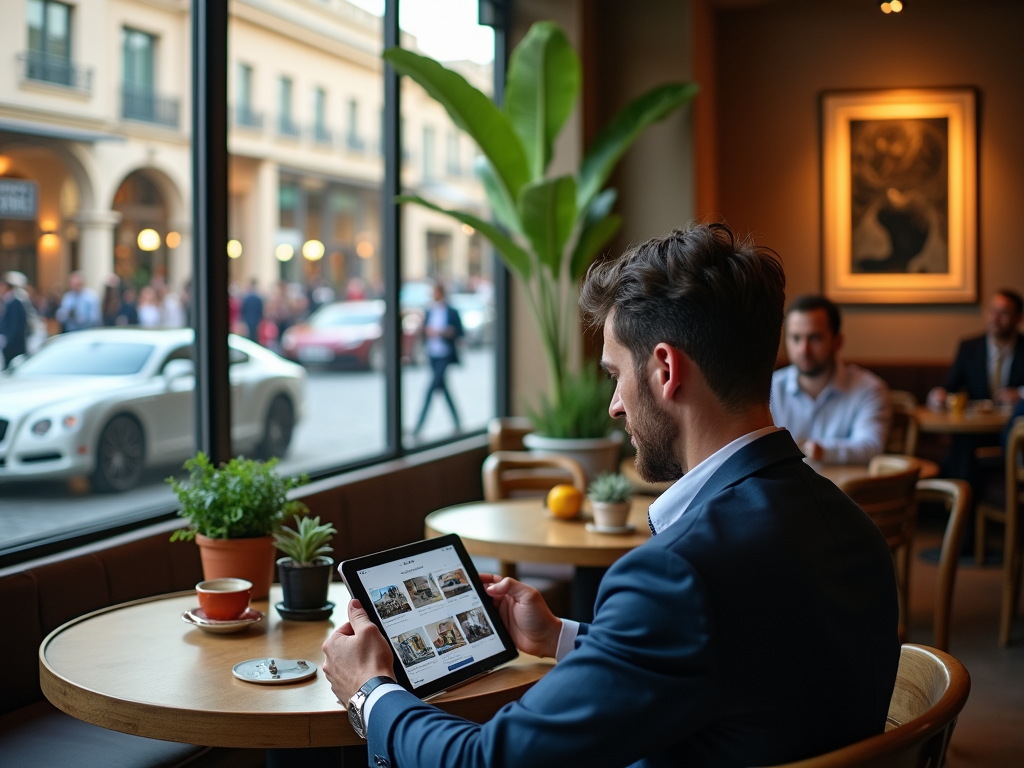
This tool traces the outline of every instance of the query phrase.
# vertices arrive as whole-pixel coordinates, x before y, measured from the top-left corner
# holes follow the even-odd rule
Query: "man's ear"
[[[669,344],[662,342],[655,346],[651,356],[653,369],[650,381],[652,390],[656,397],[659,393],[661,398],[666,401],[673,400],[687,378],[692,362],[685,353]]]

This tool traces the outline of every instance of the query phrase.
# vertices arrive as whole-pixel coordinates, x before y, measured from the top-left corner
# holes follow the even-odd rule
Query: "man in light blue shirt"
[[[84,278],[81,272],[75,271],[69,277],[69,289],[64,295],[60,306],[56,313],[56,319],[61,322],[64,333],[79,330],[100,326],[101,322],[100,302],[96,293],[91,289],[85,286]]]
[[[833,464],[865,464],[873,457],[883,452],[891,418],[891,409],[888,386],[879,377],[857,366],[846,364],[836,358],[843,342],[839,310],[832,302],[822,296],[808,295],[794,300],[787,312],[785,323],[785,344],[791,365],[776,371],[773,375],[770,406],[775,425],[788,429],[809,460]]]

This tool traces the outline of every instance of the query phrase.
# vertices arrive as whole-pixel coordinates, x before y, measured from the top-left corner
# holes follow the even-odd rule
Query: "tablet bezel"
[[[392,653],[394,670],[397,682],[422,700],[456,686],[517,658],[519,654],[493,602],[489,597],[474,565],[460,538],[455,533],[425,540],[341,562],[338,569],[351,595],[363,605],[369,618],[383,635]],[[391,642],[380,618],[374,609],[366,587],[359,578],[358,571],[443,548],[452,545],[472,585],[477,591],[484,609],[503,647],[501,652],[446,674],[417,688],[413,688],[404,666]]]

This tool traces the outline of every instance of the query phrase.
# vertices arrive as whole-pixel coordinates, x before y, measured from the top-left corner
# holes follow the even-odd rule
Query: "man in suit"
[[[5,369],[13,358],[26,353],[27,349],[28,322],[27,313],[23,304],[16,294],[14,285],[8,275],[2,275],[0,279],[0,352],[2,356],[0,370]]]
[[[258,283],[256,279],[251,279],[249,289],[242,300],[240,312],[242,319],[246,326],[248,338],[259,343],[259,327],[264,315],[264,302],[258,291]]]
[[[554,618],[536,591],[510,578],[486,577],[486,588],[520,650],[559,661],[529,692],[481,726],[445,714],[388,681],[393,658],[386,641],[357,602],[349,605],[349,621],[326,640],[324,671],[340,701],[350,701],[349,717],[367,728],[370,765],[385,766],[719,766],[770,765],[807,758],[883,732],[899,659],[896,586],[889,550],[875,524],[847,497],[808,466],[789,432],[773,427],[768,401],[783,316],[785,278],[776,254],[736,240],[726,226],[712,223],[650,240],[618,258],[590,268],[580,304],[604,334],[602,365],[617,384],[609,413],[623,419],[637,449],[637,470],[646,481],[677,480],[650,508],[651,539],[613,564],[602,581],[590,626]]]
[[[426,392],[424,401],[414,434],[418,436],[422,430],[435,392],[441,392],[445,398],[451,413],[455,429],[459,430],[460,420],[456,405],[446,385],[446,371],[449,365],[459,363],[457,340],[463,336],[464,332],[458,311],[448,304],[445,299],[445,290],[441,282],[435,282],[433,289],[433,303],[427,312],[424,324],[425,348],[432,371],[432,376]]]

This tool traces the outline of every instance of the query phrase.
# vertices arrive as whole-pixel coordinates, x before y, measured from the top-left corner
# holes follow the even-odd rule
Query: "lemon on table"
[[[583,494],[575,486],[568,484],[560,484],[553,487],[547,495],[547,507],[555,517],[568,519],[576,517],[579,513],[583,499]]]

